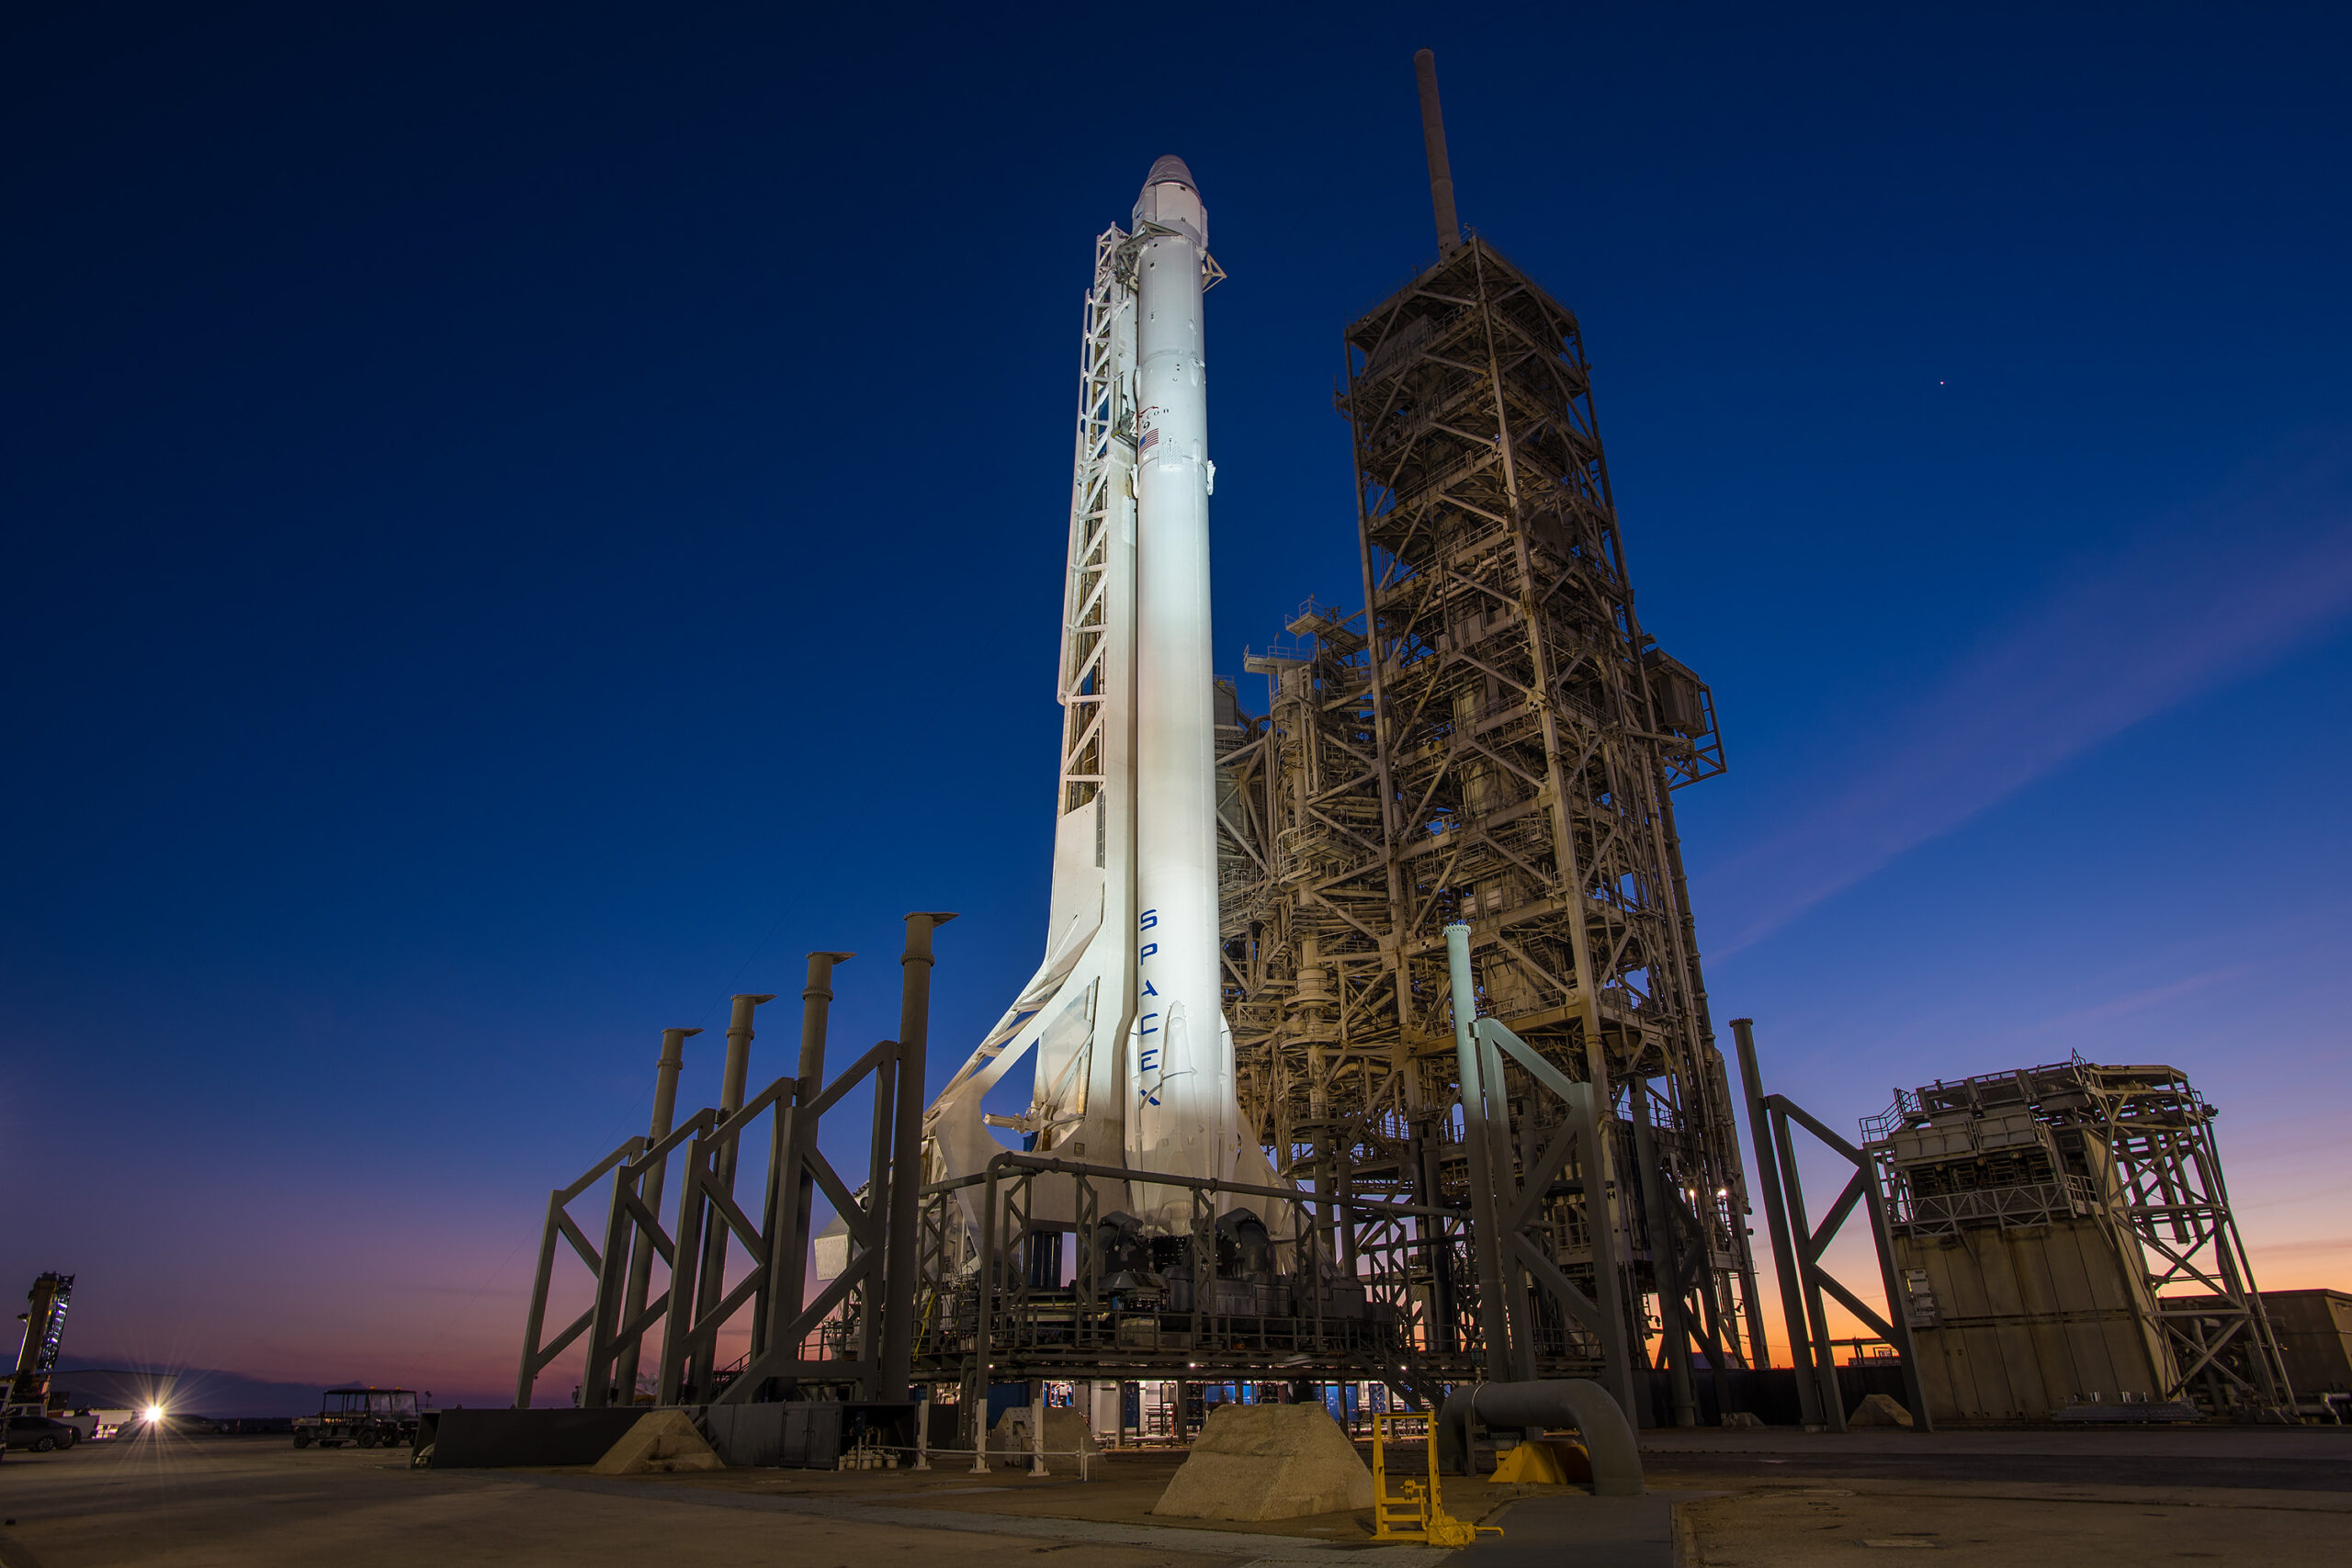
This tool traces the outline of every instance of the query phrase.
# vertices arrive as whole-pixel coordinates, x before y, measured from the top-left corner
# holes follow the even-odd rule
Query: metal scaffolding
[[[804,1388],[892,1404],[905,1402],[916,1352],[922,1199],[918,1185],[933,931],[954,915],[922,911],[906,916],[899,1032],[828,1076],[827,1040],[833,968],[853,954],[827,951],[808,954],[797,1071],[747,1095],[755,1011],[772,994],[734,997],[718,1103],[673,1124],[683,1041],[700,1030],[664,1030],[650,1135],[632,1136],[549,1198],[526,1318],[514,1407],[529,1409],[539,1376],[579,1342],[585,1349],[578,1402],[585,1409],[633,1404],[730,1404],[798,1396]],[[824,1116],[854,1091],[871,1095],[865,1181],[853,1190],[821,1149]],[[551,1337],[547,1331],[557,1268],[568,1247],[593,1281],[590,1303]],[[833,1209],[842,1260],[812,1297],[807,1288],[819,1198]],[[601,1247],[571,1205],[604,1185]],[[681,1168],[665,1226],[662,1200],[673,1163]],[[737,1182],[757,1175],[761,1196],[747,1204]],[[728,1278],[733,1253],[750,1260],[741,1279]],[[639,1367],[653,1365],[653,1387],[640,1393]],[[723,1360],[722,1343],[746,1347],[732,1362]]]
[[[1228,702],[1222,733],[1226,967],[1245,1107],[1282,1174],[1310,1188],[1377,1193],[1470,1217],[1478,1190],[1464,1147],[1443,927],[1468,925],[1476,1003],[1603,1106],[1599,1170],[1573,1164],[1552,1179],[1525,1232],[1564,1276],[1613,1306],[1663,1367],[1766,1365],[1731,1095],[1709,1017],[1669,792],[1724,769],[1710,690],[1640,628],[1574,316],[1475,234],[1347,330],[1340,410],[1353,430],[1364,612],[1305,605],[1282,643],[1246,661],[1268,682],[1262,719]],[[1514,1062],[1502,1069],[1515,1134],[1504,1168],[1526,1173],[1570,1118],[1556,1096]],[[1484,1341],[1467,1252],[1426,1279],[1443,1349]],[[1601,1348],[1536,1293],[1544,1373],[1598,1369]]]
[[[2176,1067],[2097,1065],[2079,1059],[1897,1091],[1894,1106],[1861,1127],[1887,1207],[1909,1323],[1934,1404],[1957,1419],[2014,1419],[2085,1404],[2193,1402],[2210,1415],[2290,1411],[2293,1393],[2229,1204],[2212,1125],[2217,1112]]]

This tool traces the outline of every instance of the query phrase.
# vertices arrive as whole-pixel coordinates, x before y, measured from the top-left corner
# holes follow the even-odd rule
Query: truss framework
[[[1066,815],[1094,800],[1102,792],[1105,773],[1102,728],[1113,652],[1109,638],[1114,620],[1108,597],[1117,575],[1111,536],[1124,516],[1122,485],[1111,446],[1115,439],[1134,444],[1132,395],[1134,240],[1114,225],[1097,238],[1093,281],[1085,306],[1067,582],[1057,696],[1065,710],[1057,811]]]
[[[1228,1000],[1245,1107],[1285,1177],[1451,1206],[1467,1201],[1443,927],[1468,923],[1480,1005],[1605,1106],[1604,1170],[1566,1170],[1547,1190],[1533,1231],[1549,1259],[1672,1357],[1705,1348],[1719,1365],[1765,1364],[1731,1094],[1710,1021],[1668,792],[1724,769],[1709,689],[1640,629],[1574,317],[1482,239],[1475,236],[1347,330],[1340,411],[1352,427],[1364,612],[1348,615],[1309,601],[1288,628],[1290,639],[1247,661],[1269,681],[1265,718],[1231,709],[1223,744],[1223,907]],[[1516,1064],[1506,1082],[1521,1133],[1510,1159],[1530,1168],[1565,1114]],[[1589,1189],[1603,1192],[1618,1279],[1596,1286]],[[1655,1168],[1661,1212],[1652,1216],[1635,1173]]]

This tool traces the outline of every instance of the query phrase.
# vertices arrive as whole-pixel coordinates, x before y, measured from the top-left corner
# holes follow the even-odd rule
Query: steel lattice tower
[[[1623,1265],[1613,1291],[1639,1344],[1679,1322],[1716,1367],[1763,1362],[1732,1098],[1710,1020],[1669,792],[1724,771],[1711,693],[1640,628],[1575,317],[1481,238],[1472,237],[1347,330],[1340,411],[1352,427],[1365,614],[1345,616],[1309,604],[1289,627],[1294,640],[1248,662],[1270,680],[1266,719],[1232,713],[1226,753],[1227,976],[1247,1111],[1290,1176],[1457,1200],[1464,1190],[1442,926],[1469,922],[1482,1005],[1614,1109],[1609,1214]],[[1572,1172],[1544,1208],[1542,1242],[1569,1277],[1591,1281],[1590,1172]],[[1560,1109],[1515,1068],[1510,1082],[1524,1169]],[[1439,1312],[1475,1332],[1461,1278],[1429,1281]],[[1595,1348],[1563,1327],[1548,1348],[1563,1363],[1588,1359]],[[1675,1362],[1686,1348],[1669,1330],[1660,1355]]]

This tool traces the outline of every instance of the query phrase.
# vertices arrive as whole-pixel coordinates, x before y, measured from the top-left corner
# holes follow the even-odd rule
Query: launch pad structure
[[[1192,171],[1173,156],[1154,164],[1128,228],[1100,235],[1084,313],[1061,646],[1053,889],[1042,964],[937,1096],[923,1104],[934,913],[908,916],[899,1033],[829,1073],[825,1035],[836,953],[810,954],[797,1069],[753,1091],[747,1060],[760,994],[736,997],[718,1105],[675,1115],[683,1030],[665,1031],[651,1126],[550,1197],[515,1403],[575,1343],[584,1348],[582,1406],[840,1404],[866,1440],[922,1449],[935,1439],[922,1397],[958,1406],[956,1445],[983,1463],[991,1396],[1021,1383],[1041,1438],[1046,1385],[1223,1384],[1293,1398],[1316,1382],[1383,1385],[1416,1411],[1467,1383],[1592,1379],[1635,1425],[1758,1415],[1770,1358],[1749,1226],[1752,1190],[1771,1234],[1801,1422],[1842,1431],[1849,1390],[1825,1311],[1833,1296],[1882,1337],[1916,1423],[2048,1418],[2061,1401],[2272,1418],[2294,1399],[2223,1194],[2210,1108],[2174,1069],[2064,1065],[1922,1089],[1852,1142],[1761,1082],[1747,1020],[1734,1020],[1756,1159],[1751,1181],[1709,1003],[1674,810],[1677,793],[1726,768],[1712,691],[1641,623],[1576,316],[1456,214],[1431,61],[1418,57],[1438,256],[1344,330],[1337,408],[1351,432],[1362,608],[1308,604],[1245,668],[1266,682],[1262,714],[1213,678],[1208,658],[1204,289],[1219,279]],[[1825,1251],[1856,1214],[1871,1230],[1886,1315],[1830,1273]],[[1841,1160],[1846,1184],[1815,1224],[1797,1168],[1798,1130]],[[550,1336],[550,1282],[567,1247],[594,1278],[593,1303]],[[989,1105],[1016,1066],[1029,1069],[1026,1108]],[[607,1184],[601,1219],[570,1209]]]
[[[1731,1099],[1709,1016],[1670,794],[1724,770],[1710,691],[1640,626],[1575,317],[1455,215],[1431,61],[1417,60],[1440,253],[1432,265],[1346,330],[1340,411],[1352,430],[1364,608],[1351,615],[1310,604],[1249,669],[1268,677],[1267,712],[1249,716],[1207,662],[1204,290],[1218,280],[1197,186],[1179,158],[1154,164],[1133,221],[1099,238],[1085,312],[1062,640],[1054,890],[1044,963],[916,1124],[923,1007],[850,1071],[875,1083],[873,1145],[863,1187],[825,1164],[818,1123],[844,1090],[823,1080],[822,981],[812,965],[803,1070],[748,1097],[741,1054],[759,997],[740,998],[722,1104],[631,1141],[552,1198],[517,1404],[557,1354],[585,1337],[584,1405],[627,1403],[660,1328],[660,1404],[830,1396],[888,1404],[920,1387],[960,1389],[967,1438],[1001,1382],[1383,1382],[1417,1408],[1464,1381],[1593,1376],[1646,1425],[1649,1371],[1665,1373],[1673,1420],[1695,1420],[1694,1371],[1713,1375],[1715,1408],[1732,1410],[1725,1373],[1768,1366]],[[595,1304],[548,1339],[548,1279],[565,1242],[597,1278]],[[610,1174],[614,1197],[600,1248],[566,1207]],[[761,1124],[771,1156],[757,1217],[733,1195]],[[982,1101],[1017,1064],[1035,1075],[1025,1111],[993,1113]],[[673,1223],[659,1212],[673,1152],[685,1163]],[[825,1235],[808,1229],[818,1192],[841,1216]],[[749,1351],[730,1365],[719,1345],[747,1322]],[[816,1293],[795,1276],[802,1246],[814,1247]],[[729,1247],[754,1261],[730,1286]]]
[[[932,1110],[927,1178],[960,1189],[963,1247],[1048,1248],[1007,1269],[1001,1317],[979,1306],[968,1345],[1008,1332],[990,1375],[1091,1377],[1055,1314],[1114,1295],[1247,1320],[1244,1328],[1136,1325],[1198,1377],[1267,1375],[1272,1348],[1297,1377],[1383,1375],[1408,1396],[1466,1377],[1599,1376],[1633,1412],[1635,1368],[1668,1372],[1677,1418],[1692,1419],[1691,1374],[1767,1365],[1731,1096],[1709,1018],[1669,792],[1724,769],[1710,691],[1640,627],[1575,317],[1455,215],[1431,60],[1417,59],[1439,246],[1435,265],[1346,330],[1340,410],[1352,430],[1364,608],[1351,616],[1310,604],[1249,669],[1269,678],[1262,717],[1221,688],[1215,715],[1217,942],[1230,1067],[1199,1051],[1202,1081],[1228,1070],[1245,1139],[1242,1164],[1180,1169],[1144,1156],[1132,1122],[1157,1100],[1154,989],[1125,955],[1167,943],[1165,894],[1133,895],[1122,855],[1160,855],[1164,832],[1134,784],[1136,740],[1163,724],[1153,681],[1131,676],[1154,525],[1131,498],[1159,397],[1134,335],[1157,222],[1148,184],[1134,231],[1102,235],[1085,318],[1060,682],[1064,708],[1054,893],[1045,964]],[[1126,1178],[1148,1220],[1137,1256],[1099,1270],[1125,1245],[1092,1187],[1117,1183],[1124,1100]],[[1023,1114],[978,1116],[978,1097],[1033,1053],[1035,1091]],[[1293,1331],[1337,1291],[1349,1299],[1337,1337]],[[1255,1249],[1210,1235],[1220,1217],[1254,1227]],[[1024,1138],[1010,1166],[977,1122]],[[1076,1275],[1061,1289],[1058,1235],[1077,1237]],[[942,1214],[942,1269],[955,1267],[958,1226]],[[1515,1045],[1471,1037],[1483,1014]]]

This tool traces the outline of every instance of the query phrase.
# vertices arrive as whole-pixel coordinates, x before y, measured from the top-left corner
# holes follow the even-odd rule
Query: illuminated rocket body
[[[1237,1109],[1232,1046],[1223,1018],[1219,955],[1208,504],[1214,472],[1207,457],[1204,321],[1204,210],[1184,164],[1168,156],[1156,163],[1136,209],[1136,232],[1143,241],[1137,263],[1137,539],[1136,808],[1140,980],[1125,1144],[1131,1168],[1231,1179]]]
[[[1135,1172],[1127,1206],[1145,1221],[1187,1229],[1190,1195],[1142,1179],[1156,1173],[1272,1182],[1262,1149],[1241,1132],[1231,1036],[1222,1013],[1207,506],[1214,471],[1207,456],[1203,291],[1218,274],[1206,251],[1205,210],[1184,163],[1166,156],[1154,164],[1135,210],[1132,234],[1114,228],[1100,238],[1086,316],[1059,688],[1066,716],[1046,960],[928,1113],[926,1180],[974,1173],[1006,1144],[987,1129],[1019,1134],[1018,1146]],[[1029,1109],[1020,1115],[986,1113],[982,1100],[1033,1049],[1036,1064]],[[1038,1220],[1069,1219],[1056,1195],[1040,1181]]]

